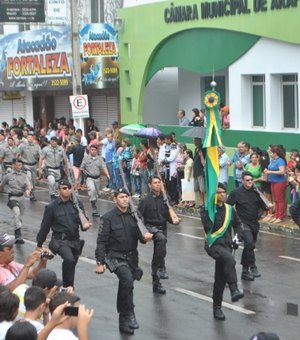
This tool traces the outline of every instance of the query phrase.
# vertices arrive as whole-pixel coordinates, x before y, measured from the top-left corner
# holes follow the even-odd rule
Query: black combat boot
[[[21,230],[21,228],[19,228],[15,230],[15,244],[23,244],[25,243],[22,237]]]
[[[250,273],[248,266],[243,266],[241,277],[241,279],[249,281],[254,281],[254,275],[253,277],[252,273]]]
[[[213,309],[213,314],[214,318],[218,320],[223,321],[225,320],[225,316],[221,308],[221,306],[214,306]]]
[[[139,325],[136,319],[134,311],[130,311],[132,312],[129,312],[128,316],[127,320],[128,318],[128,324],[131,329],[138,329],[139,327]]]
[[[160,279],[167,279],[169,278],[167,272],[166,273],[166,268],[164,267],[160,268],[159,268],[157,273]]]
[[[32,192],[31,191],[30,197],[30,201],[33,201],[31,202],[37,201],[37,200],[34,193]]]
[[[153,291],[154,293],[163,294],[161,295],[166,294],[166,289],[164,288],[163,287],[161,283],[160,284],[160,280],[159,277],[155,276],[153,276]]]
[[[235,302],[244,297],[244,293],[239,290],[236,283],[231,283],[230,282],[229,287],[231,294],[231,298],[232,302]]]
[[[256,266],[254,265],[252,266],[250,266],[250,271],[254,278],[262,277],[261,276],[261,272],[260,274]]]
[[[130,328],[128,321],[128,317],[125,315],[120,314],[119,317],[119,328],[120,332],[127,334],[131,334],[130,335],[134,334],[134,329]]]
[[[99,215],[96,205],[96,201],[91,201],[92,211],[92,216],[96,217],[100,217],[100,213]]]

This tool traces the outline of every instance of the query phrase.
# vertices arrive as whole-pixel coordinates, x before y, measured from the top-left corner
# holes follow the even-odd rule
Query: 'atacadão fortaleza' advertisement
[[[71,36],[71,26],[58,26],[56,27],[47,27],[37,30],[26,31],[17,33],[0,36],[0,91],[22,91],[61,90],[72,89],[72,72],[73,66]],[[80,31],[80,43],[79,48],[81,60],[81,78],[83,88],[106,88],[119,86],[119,75],[117,33],[112,27],[106,24],[96,24],[92,25],[84,25]]]

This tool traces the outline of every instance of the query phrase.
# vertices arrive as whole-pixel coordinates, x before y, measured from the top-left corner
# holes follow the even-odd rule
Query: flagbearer
[[[221,308],[225,286],[227,282],[231,293],[231,299],[233,303],[244,297],[244,294],[237,288],[237,275],[235,266],[236,262],[232,253],[232,249],[236,249],[239,245],[235,242],[233,242],[232,229],[234,230],[234,234],[237,234],[239,239],[241,239],[242,229],[241,222],[234,208],[231,206],[225,203],[226,197],[226,187],[223,183],[218,183],[216,195],[217,195],[217,203],[214,224],[211,220],[207,210],[201,210],[201,219],[206,235],[205,248],[209,256],[215,259],[215,280],[213,290],[213,315],[215,319],[225,321],[225,316]]]

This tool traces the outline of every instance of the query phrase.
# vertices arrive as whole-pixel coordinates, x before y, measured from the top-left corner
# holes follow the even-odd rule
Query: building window
[[[283,128],[298,128],[299,124],[298,115],[298,76],[295,74],[291,74],[289,75],[282,75],[282,93],[283,115]]]
[[[230,104],[226,103],[226,95],[225,80],[225,76],[215,76],[214,79],[217,84],[215,90],[220,93],[221,103],[221,104],[225,105],[229,105]],[[204,77],[204,92],[211,90],[211,86],[210,83],[212,82],[213,78],[211,77]]]
[[[255,127],[261,127],[265,126],[265,76],[263,75],[254,75],[256,76],[252,76],[252,125]]]
[[[91,23],[104,23],[104,0],[91,0]]]

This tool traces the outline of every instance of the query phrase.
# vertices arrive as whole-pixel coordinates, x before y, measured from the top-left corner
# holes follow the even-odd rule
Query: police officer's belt
[[[60,169],[60,166],[56,167],[45,167],[48,169],[54,169],[55,170]]]
[[[53,233],[52,237],[55,239],[62,240],[76,241],[79,240],[79,236],[71,236],[64,233]]]
[[[136,250],[128,251],[118,251],[110,250],[109,252],[109,256],[117,258],[123,258],[125,259],[132,256],[132,255],[136,255],[137,251]]]
[[[23,162],[23,164],[27,165],[32,166],[37,164],[37,162],[31,163]]]
[[[15,193],[9,193],[8,196],[9,198],[13,196],[16,197],[20,197],[24,195],[24,193],[19,193],[13,194]]]
[[[100,178],[100,175],[96,176],[88,175],[85,176],[88,178],[96,179]]]

